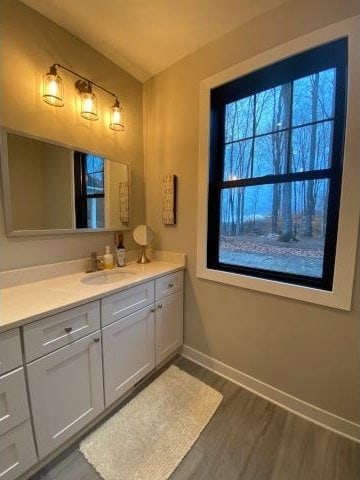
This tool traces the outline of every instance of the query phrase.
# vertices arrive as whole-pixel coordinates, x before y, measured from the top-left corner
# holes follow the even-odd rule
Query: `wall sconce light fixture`
[[[110,112],[110,123],[109,127],[114,130],[117,131],[123,131],[125,128],[122,120],[122,116],[121,111],[122,113],[122,107],[121,109],[119,101],[116,97],[115,104],[111,107]]]
[[[84,118],[90,120],[98,120],[97,107],[97,99],[95,95],[92,91],[91,83],[81,79],[76,81],[75,86],[80,95],[81,103],[81,108],[80,115]]]
[[[49,70],[49,72],[44,75],[43,84],[43,100],[47,103],[54,106],[64,106],[63,93],[63,86],[61,77],[57,73],[57,69],[55,65],[52,65]]]
[[[118,97],[113,93],[96,83],[82,76],[70,69],[59,64],[53,64],[50,68],[48,73],[44,74],[43,87],[43,100],[50,105],[58,107],[64,106],[64,99],[62,79],[57,72],[59,68],[63,69],[68,72],[79,78],[75,83],[75,87],[79,94],[81,101],[81,109],[80,114],[83,118],[94,121],[98,119],[97,109],[98,105],[96,96],[93,92],[92,87],[94,86],[115,98],[115,103],[110,109],[110,121],[109,128],[115,131],[122,131],[125,129],[122,117],[122,109]]]

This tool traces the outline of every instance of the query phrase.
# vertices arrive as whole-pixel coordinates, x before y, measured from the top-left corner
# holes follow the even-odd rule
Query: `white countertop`
[[[184,265],[165,261],[156,261],[143,265],[133,262],[128,263],[126,267],[118,268],[119,272],[121,269],[136,273],[130,278],[126,278],[117,282],[97,285],[82,283],[81,279],[93,274],[88,274],[80,272],[2,289],[0,291],[0,332],[11,329],[90,301],[95,300],[143,282],[147,280],[151,280],[169,273],[184,269]]]

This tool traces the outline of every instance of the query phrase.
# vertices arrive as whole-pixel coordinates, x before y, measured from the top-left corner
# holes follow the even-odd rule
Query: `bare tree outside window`
[[[335,84],[334,68],[257,94],[226,106],[224,180],[229,180],[285,173],[288,148],[292,164],[288,166],[290,171],[311,171],[329,167]],[[221,200],[221,239],[219,247],[219,257],[222,262],[304,274],[321,278],[323,261],[328,184],[327,180],[309,180],[302,182],[289,182],[263,186],[236,188],[224,190]]]

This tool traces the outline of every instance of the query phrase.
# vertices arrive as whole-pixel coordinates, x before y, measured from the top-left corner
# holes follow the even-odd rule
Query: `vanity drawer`
[[[177,291],[182,290],[183,286],[183,271],[179,271],[174,273],[166,275],[155,280],[155,296],[156,300]]]
[[[35,450],[32,430],[30,420],[27,420],[0,437],[0,476],[1,480],[14,480],[36,463],[37,459]]]
[[[19,329],[14,329],[0,334],[0,375],[20,366],[22,363],[22,357],[20,339],[19,333]]]
[[[0,377],[0,435],[4,434],[28,418],[29,418],[29,412],[25,382],[24,371],[22,367],[21,368],[6,374]]]
[[[100,305],[99,301],[95,301],[40,320],[25,326],[24,329],[24,338],[25,356],[27,363],[59,348],[67,345],[99,329],[100,327]]]
[[[101,318],[102,326],[105,326],[136,311],[153,303],[154,301],[154,282],[151,281],[122,291],[118,293],[109,296],[101,300]]]

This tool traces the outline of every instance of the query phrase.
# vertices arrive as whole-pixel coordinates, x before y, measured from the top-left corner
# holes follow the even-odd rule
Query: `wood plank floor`
[[[298,417],[217,375],[179,356],[173,363],[221,392],[224,396],[223,401],[198,440],[172,475],[169,480],[360,480],[360,445]],[[100,480],[100,476],[85,460],[74,446],[31,480]]]

